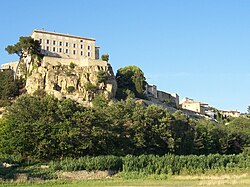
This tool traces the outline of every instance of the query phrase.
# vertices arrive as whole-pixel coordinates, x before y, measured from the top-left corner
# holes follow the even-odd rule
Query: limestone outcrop
[[[74,100],[87,106],[91,106],[93,100],[95,96],[99,94],[103,94],[108,99],[114,98],[117,89],[117,85],[115,77],[112,68],[108,63],[100,65],[97,64],[92,66],[79,66],[73,62],[69,65],[62,64],[58,60],[57,64],[53,63],[51,64],[47,62],[42,64],[38,67],[32,70],[31,74],[27,78],[26,85],[26,89],[28,94],[34,94],[34,92],[40,92],[44,91],[49,94],[52,94],[59,99],[64,98],[70,98]]]

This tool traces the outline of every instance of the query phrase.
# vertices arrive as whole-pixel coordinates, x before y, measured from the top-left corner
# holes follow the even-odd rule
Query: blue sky
[[[249,85],[250,75],[250,0],[144,0],[71,0],[67,1],[51,0],[36,1],[32,0],[18,1],[1,1],[0,14],[0,22],[1,26],[0,33],[0,64],[19,59],[14,55],[8,55],[4,49],[8,45],[16,43],[19,37],[30,35],[33,29],[40,29],[96,38],[97,45],[101,47],[101,54],[106,53],[110,54],[110,61],[115,73],[119,68],[129,65],[136,65],[144,71],[148,83],[157,85],[159,90],[178,93],[180,98],[189,97],[195,100],[208,103],[219,109],[245,111],[250,103],[250,89]]]

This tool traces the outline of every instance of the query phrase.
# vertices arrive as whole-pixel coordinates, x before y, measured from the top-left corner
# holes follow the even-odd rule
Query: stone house
[[[179,98],[178,94],[174,93],[169,93],[162,91],[157,90],[157,86],[155,85],[151,85],[147,84],[146,87],[146,94],[151,100],[155,100],[166,104],[175,108],[179,108]]]
[[[240,112],[236,110],[237,111],[233,110],[220,110],[220,113],[225,117],[239,117],[241,113]]]
[[[181,100],[180,105],[182,109],[184,109],[196,112],[202,114],[206,114],[206,111],[210,108],[208,104],[194,101],[195,100],[186,97],[185,98]]]

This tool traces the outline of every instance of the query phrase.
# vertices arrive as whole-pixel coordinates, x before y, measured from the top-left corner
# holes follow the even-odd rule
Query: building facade
[[[179,107],[179,98],[178,94],[174,93],[168,93],[161,91],[157,90],[157,86],[155,85],[151,85],[147,84],[146,87],[146,93],[149,98],[153,98],[158,100],[156,101],[159,101],[173,107],[178,109]]]
[[[231,110],[220,110],[220,111],[224,118],[225,117],[239,117],[241,113],[239,111]]]
[[[184,109],[188,110],[202,114],[205,114],[207,109],[209,108],[209,105],[204,103],[193,101],[195,100],[186,97],[185,98],[181,100],[180,105],[182,109]]]
[[[99,47],[95,47],[95,39],[91,38],[88,38],[77,36],[72,35],[53,32],[46,31],[42,30],[34,30],[31,35],[32,38],[39,41],[41,46],[41,53],[45,55],[46,56],[58,57],[65,58],[78,59],[82,57],[87,57],[91,59],[99,59]]]

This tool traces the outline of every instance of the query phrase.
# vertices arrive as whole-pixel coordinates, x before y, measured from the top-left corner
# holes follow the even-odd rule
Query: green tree
[[[8,99],[15,96],[19,95],[19,86],[23,86],[20,83],[19,79],[15,80],[13,74],[11,70],[6,70],[4,71],[0,71],[0,99]]]
[[[126,66],[126,67],[118,69],[116,76],[117,84],[118,84],[117,97],[119,99],[125,99],[128,95],[127,96],[128,90],[132,91],[135,95],[135,97],[141,98],[145,98],[146,97],[144,93],[146,85],[146,79],[142,70],[136,66]]]
[[[97,75],[98,81],[100,83],[104,82],[108,80],[108,72],[103,70],[100,70]]]
[[[109,55],[107,54],[103,54],[101,57],[102,60],[108,62],[109,60]]]
[[[21,59],[26,51],[27,53],[33,55],[37,55],[41,57],[42,57],[41,53],[40,52],[41,50],[39,41],[32,39],[34,38],[28,37],[23,37],[23,36],[19,38],[19,42],[13,45],[9,45],[4,49],[10,54],[17,54]]]

